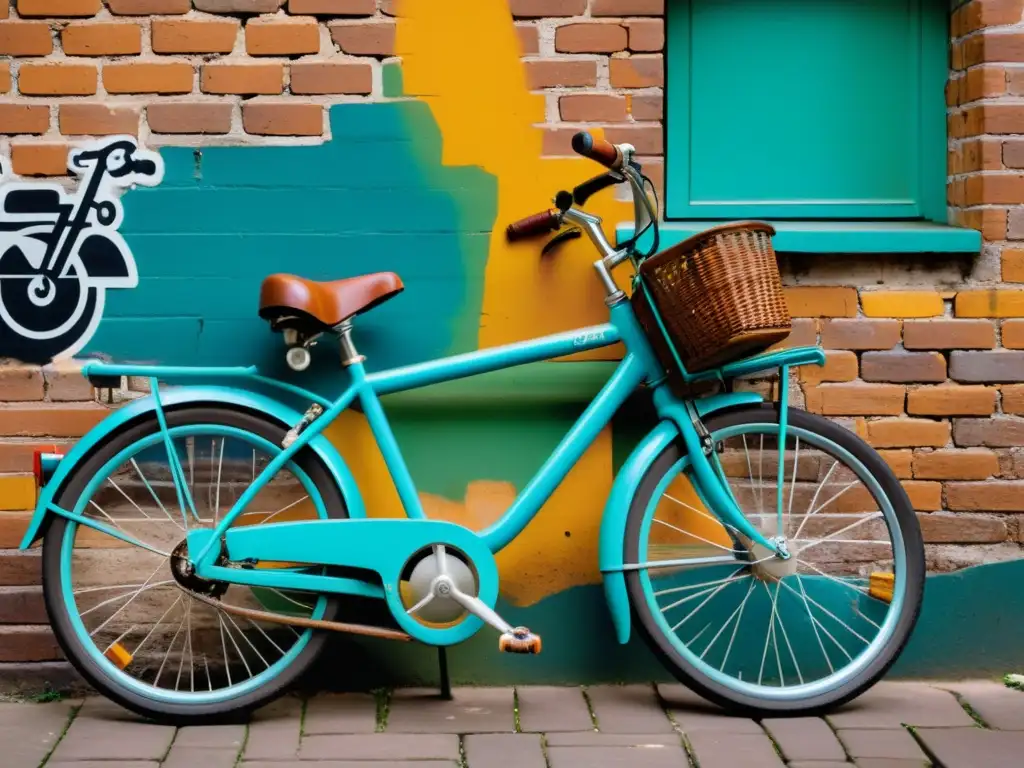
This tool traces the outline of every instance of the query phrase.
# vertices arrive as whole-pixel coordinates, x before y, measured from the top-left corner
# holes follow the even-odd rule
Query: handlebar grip
[[[556,209],[551,209],[526,217],[510,224],[505,231],[508,241],[514,241],[550,232],[558,229],[561,225],[560,211]]]
[[[572,148],[578,154],[593,160],[612,170],[617,170],[621,168],[623,159],[621,151],[614,145],[604,140],[595,140],[588,132],[582,131],[575,134],[572,139]]]

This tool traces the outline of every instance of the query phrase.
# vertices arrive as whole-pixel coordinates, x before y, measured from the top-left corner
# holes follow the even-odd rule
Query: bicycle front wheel
[[[217,406],[189,406],[166,411],[171,452],[155,416],[147,417],[103,442],[74,469],[60,493],[57,504],[119,532],[123,539],[62,517],[53,520],[43,540],[43,592],[54,632],[68,660],[100,693],[145,716],[182,725],[241,715],[280,694],[314,662],[326,633],[254,618],[254,610],[316,620],[337,618],[338,601],[322,595],[204,581],[181,567],[188,555],[186,535],[195,528],[214,528],[259,474],[280,452],[286,427],[255,414]],[[348,517],[343,500],[327,469],[312,450],[303,449],[262,488],[231,525],[246,526],[307,519]],[[256,567],[296,567],[300,564],[272,563]],[[312,572],[323,572],[323,566],[311,566]]]
[[[767,538],[784,536],[792,556],[784,561],[716,517],[703,502],[682,447],[673,444],[651,465],[631,505],[625,543],[625,562],[643,566],[627,572],[627,584],[639,627],[654,652],[682,683],[716,703],[754,715],[798,715],[819,712],[855,698],[885,674],[909,639],[921,607],[926,561],[919,525],[907,494],[881,456],[855,434],[819,416],[790,408],[784,450],[779,451],[779,409],[775,404],[732,410],[709,418],[706,425],[714,440],[716,465],[746,519]]]

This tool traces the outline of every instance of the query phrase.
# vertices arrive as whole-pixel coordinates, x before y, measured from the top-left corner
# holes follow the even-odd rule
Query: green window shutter
[[[671,219],[755,217],[781,219],[927,219],[945,222],[946,128],[944,88],[948,74],[948,7],[944,0],[668,0],[667,152],[666,215]]]

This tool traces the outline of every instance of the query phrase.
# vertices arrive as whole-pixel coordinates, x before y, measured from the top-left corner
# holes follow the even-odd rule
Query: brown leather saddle
[[[401,292],[405,288],[398,275],[391,272],[381,272],[335,281],[315,281],[288,274],[276,274],[266,277],[261,286],[259,316],[269,322],[275,331],[294,329],[305,335],[313,335],[331,330],[343,322],[380,304]]]

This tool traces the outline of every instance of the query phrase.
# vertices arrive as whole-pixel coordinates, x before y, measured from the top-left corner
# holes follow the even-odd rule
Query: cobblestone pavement
[[[1004,768],[1020,764],[1024,749],[1024,694],[987,680],[956,683],[881,683],[855,702],[824,718],[753,720],[727,716],[678,685],[572,688],[463,688],[454,690],[452,700],[442,700],[432,691],[400,690],[379,698],[366,694],[323,694],[305,700],[288,696],[259,711],[247,725],[176,728],[146,723],[101,698],[33,704],[0,702],[0,764],[6,768],[158,768],[284,768],[289,765],[310,768],[502,768],[614,767],[665,768],[697,765],[701,768],[907,768],[933,765],[948,768]]]

